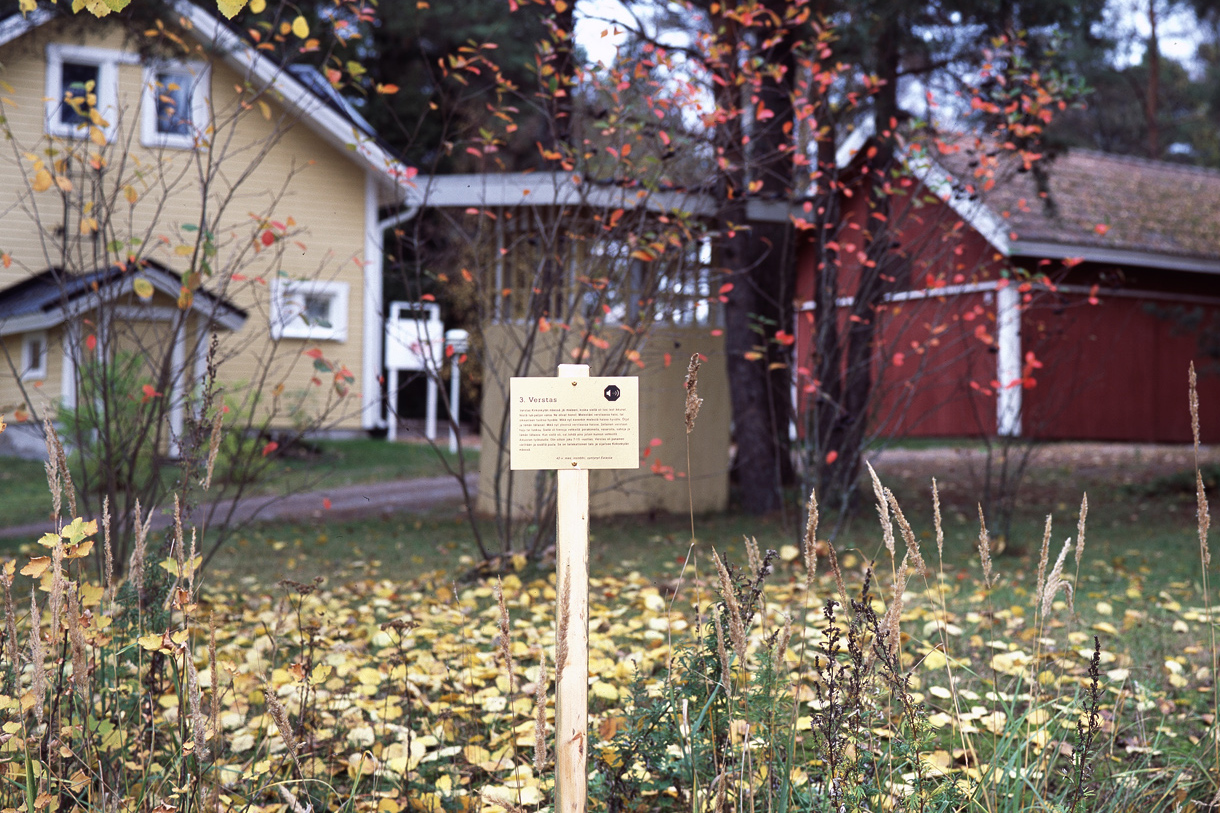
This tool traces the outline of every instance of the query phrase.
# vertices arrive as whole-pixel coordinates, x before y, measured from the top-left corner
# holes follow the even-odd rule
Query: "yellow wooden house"
[[[355,433],[384,427],[380,390],[383,351],[382,282],[383,233],[397,221],[378,217],[407,199],[411,174],[377,138],[368,125],[313,67],[280,65],[198,5],[179,0],[165,4],[162,27],[136,32],[94,21],[86,28],[53,7],[0,20],[0,128],[7,142],[0,152],[0,410],[10,424],[5,443],[41,449],[33,419],[76,403],[82,392],[82,369],[104,354],[122,353],[147,359],[135,382],[166,402],[164,438],[172,452],[210,363],[216,366],[226,406],[268,418],[267,425]]]

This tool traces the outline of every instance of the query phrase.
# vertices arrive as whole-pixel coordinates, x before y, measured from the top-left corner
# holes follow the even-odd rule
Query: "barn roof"
[[[1009,254],[1052,256],[1064,251],[1089,254],[1122,252],[1163,257],[1162,262],[1183,261],[1220,262],[1220,171],[1174,163],[1074,149],[1053,159],[1047,167],[1045,196],[1041,195],[1033,172],[1013,172],[983,198],[987,207],[1004,219],[1009,231]]]

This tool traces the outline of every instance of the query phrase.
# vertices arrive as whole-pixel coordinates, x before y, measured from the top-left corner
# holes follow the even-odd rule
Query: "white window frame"
[[[36,331],[23,334],[21,349],[21,380],[45,379],[47,375],[47,360],[49,348],[46,331]],[[33,353],[31,348],[36,344],[40,346],[39,362],[36,367],[32,360]]]
[[[89,137],[89,126],[67,125],[60,121],[60,111],[64,103],[63,66],[65,62],[98,66],[98,77],[95,92],[97,99],[96,108],[107,125],[101,129],[107,141],[113,140],[118,126],[118,65],[139,65],[139,57],[135,54],[104,48],[53,43],[46,46],[45,123],[47,133],[52,136],[67,138],[84,139]]]
[[[277,280],[272,282],[270,323],[272,339],[291,338],[324,341],[346,341],[348,324],[349,284],[345,282],[325,281],[295,281]],[[331,301],[330,326],[308,324],[300,314],[304,296],[328,296]],[[299,303],[293,301],[296,297],[300,297]]]
[[[204,143],[210,124],[210,66],[201,62],[181,62],[159,61],[145,66],[143,74],[143,89],[141,101],[141,143],[147,147],[162,147],[180,149],[195,149]],[[190,104],[192,132],[186,135],[163,133],[158,130],[157,100],[157,75],[168,72],[185,72],[193,75]]]

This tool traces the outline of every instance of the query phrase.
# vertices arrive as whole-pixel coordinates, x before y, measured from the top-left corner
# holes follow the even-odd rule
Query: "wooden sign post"
[[[589,377],[588,365],[559,365],[557,378],[512,378],[510,382],[510,465],[513,470],[557,469],[556,626],[556,813],[585,813],[587,784],[589,470],[639,468],[639,432],[638,379],[634,377]]]

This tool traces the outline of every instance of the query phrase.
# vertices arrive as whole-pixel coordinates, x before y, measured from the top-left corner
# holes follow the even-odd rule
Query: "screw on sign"
[[[557,534],[556,557],[557,580],[556,735],[556,813],[585,813],[587,796],[588,608],[589,469],[638,469],[639,405],[638,377],[589,377],[589,365],[559,365],[557,378],[511,378],[510,383],[510,467],[514,470],[557,470]]]

